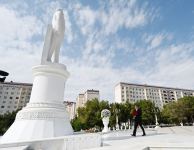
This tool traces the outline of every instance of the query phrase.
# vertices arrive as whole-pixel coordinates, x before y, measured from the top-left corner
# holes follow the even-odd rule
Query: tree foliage
[[[15,111],[11,113],[7,113],[3,115],[0,115],[0,135],[3,135],[12,124],[14,122],[16,115],[18,111],[19,110]]]
[[[155,107],[154,103],[150,102],[152,101],[146,100],[142,100],[134,104],[136,104],[140,106],[142,110],[142,122],[144,125],[148,125],[155,124],[155,114],[157,114],[158,109],[159,108]]]
[[[116,127],[116,119],[118,115],[118,123],[120,127],[121,125],[121,123],[125,123],[132,119],[131,111],[134,109],[134,105],[130,103],[112,103],[110,104],[106,101],[99,101],[96,99],[93,100],[91,100],[86,103],[85,107],[79,108],[78,107],[77,113],[77,117],[71,122],[73,127],[75,131],[79,131],[82,129],[89,129],[95,127],[101,130],[103,126],[102,119],[100,115],[101,111],[104,109],[109,109],[111,113],[109,124],[109,125],[111,128]],[[155,114],[156,108],[152,102],[145,100],[142,101],[138,102],[142,109],[143,114],[142,112],[143,123],[147,124],[151,124],[155,123],[154,112]]]
[[[134,104],[128,103],[112,103],[110,104],[106,101],[98,101],[97,99],[93,99],[95,100],[88,101],[85,106],[86,107],[78,108],[77,113],[78,111],[78,116],[72,121],[72,125],[75,131],[79,131],[82,129],[89,129],[95,127],[101,130],[103,126],[102,121],[100,114],[103,109],[109,109],[111,113],[111,115],[109,121],[109,125],[111,128],[116,127],[116,119],[118,115],[118,124],[121,126],[122,123],[125,123],[132,119],[133,117],[131,112],[134,110]],[[181,122],[185,123],[189,123],[194,122],[194,97],[184,97],[175,102],[165,105],[162,111],[157,107],[154,106],[156,105],[149,100],[142,100],[135,103],[136,104],[140,106],[142,110],[142,121],[144,125],[155,125],[156,121],[156,115],[159,123],[169,124],[174,124],[174,123],[178,124]]]
[[[178,124],[182,122],[185,123],[193,123],[194,121],[194,97],[191,97],[187,96],[189,97],[184,97],[180,99],[176,102],[173,102],[168,104],[164,106],[164,108],[162,112],[162,118],[164,123],[173,123]]]
[[[85,107],[78,108],[77,112],[77,116],[76,118],[72,120],[72,125],[75,131],[80,131],[82,129],[89,129],[94,127],[98,127],[100,130],[103,126],[101,119],[101,111],[104,109],[109,109],[109,105],[108,101],[98,101],[98,99],[92,99],[94,100],[87,101],[85,105]]]

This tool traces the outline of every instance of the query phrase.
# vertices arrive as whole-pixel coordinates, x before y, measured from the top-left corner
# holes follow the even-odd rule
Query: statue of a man
[[[61,45],[64,39],[65,25],[65,21],[63,11],[62,9],[59,9],[54,13],[52,21],[52,25],[49,24],[47,30],[45,38],[43,50],[42,55],[41,64],[47,64],[45,63],[49,62],[59,63],[59,53]]]

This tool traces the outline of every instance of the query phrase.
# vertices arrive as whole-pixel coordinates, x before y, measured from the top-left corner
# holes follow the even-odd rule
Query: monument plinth
[[[34,79],[32,91],[30,101],[25,108],[18,112],[17,116],[15,121],[9,129],[4,135],[1,140],[1,143],[7,143],[37,139],[48,138],[67,135],[72,134],[73,132],[67,113],[63,104],[64,93],[65,83],[69,75],[67,71],[65,66],[61,64],[51,64],[49,65],[41,65],[33,67],[33,73]]]
[[[66,111],[63,103],[64,99],[64,94],[65,84],[69,74],[67,70],[65,65],[59,63],[59,50],[64,38],[65,24],[64,16],[63,11],[60,9],[55,12],[53,18],[52,25],[48,25],[47,32],[45,38],[44,46],[42,55],[41,64],[32,68],[34,78],[30,101],[22,110],[17,113],[15,121],[1,139],[1,143],[10,143],[22,141],[37,140],[37,139],[50,138],[68,135],[73,134],[73,132],[68,115]]]

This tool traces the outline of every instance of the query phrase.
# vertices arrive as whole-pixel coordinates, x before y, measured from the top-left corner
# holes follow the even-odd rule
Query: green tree
[[[162,111],[162,119],[164,123],[174,123],[179,124],[180,122],[187,123],[185,122],[192,123],[194,122],[194,97],[192,97],[186,96],[188,97],[184,97],[175,102],[169,103],[166,105],[165,105],[163,110]]]
[[[98,99],[94,99],[86,102],[85,107],[79,108],[78,108],[77,112],[78,116],[71,122],[73,127],[75,131],[79,131],[81,129],[89,129],[94,127],[98,127],[100,130],[103,126],[101,116],[101,111],[104,109],[109,109],[109,105],[108,101],[99,101]]]
[[[0,135],[4,134],[10,126],[11,126],[15,119],[16,115],[19,110],[18,110],[16,111],[15,111],[11,113],[7,113],[3,115],[0,115]]]
[[[120,104],[119,119],[120,122],[127,122],[130,118],[130,114],[132,107],[132,105],[130,103],[126,102],[127,103],[122,103]]]
[[[177,103],[175,102],[171,102],[173,103],[170,103],[166,105],[164,105],[164,107],[161,114],[162,114],[162,123],[169,124],[167,123],[173,124],[171,123],[176,123],[180,122],[181,119],[182,121],[182,117],[181,115],[179,119],[179,115],[177,113]]]
[[[148,100],[142,100],[134,104],[136,104],[140,106],[142,110],[142,121],[144,125],[156,124],[155,123],[155,116],[156,110],[158,110],[152,102]]]
[[[111,115],[109,125],[110,123],[110,127],[115,127],[116,125],[116,116],[118,116],[118,123],[120,126],[122,122],[125,123],[123,122],[128,122],[128,119],[129,121],[131,115],[130,113],[132,108],[132,104],[131,104],[127,102],[125,103],[111,103],[110,106]]]
[[[182,119],[186,122],[190,123],[192,122],[193,124],[194,120],[194,97],[188,96],[186,97],[184,97],[178,100],[177,102],[178,106],[177,110],[179,110],[179,116],[182,116]],[[181,113],[180,111],[181,109]]]
[[[82,129],[84,129],[84,125],[81,121],[80,118],[76,117],[71,121],[71,124],[75,132],[80,131]]]
[[[116,123],[116,114],[115,110],[116,112],[116,107],[115,103],[111,103],[110,105],[110,109],[111,115],[109,121],[109,125],[111,128],[115,127]]]

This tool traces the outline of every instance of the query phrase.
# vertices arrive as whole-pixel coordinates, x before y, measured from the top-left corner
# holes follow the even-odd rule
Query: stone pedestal
[[[66,69],[65,65],[52,63],[47,63],[49,64],[36,66],[32,69],[34,78],[33,86],[30,101],[22,110],[17,113],[15,121],[1,139],[1,143],[9,143],[22,141],[26,141],[38,139],[49,138],[67,135],[73,134],[73,132],[68,115],[63,104],[65,83],[69,75],[68,71]]]
[[[105,117],[102,119],[104,127],[102,131],[103,132],[108,132],[109,130],[108,126],[109,122],[109,117]]]

